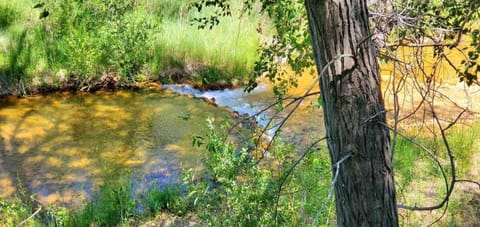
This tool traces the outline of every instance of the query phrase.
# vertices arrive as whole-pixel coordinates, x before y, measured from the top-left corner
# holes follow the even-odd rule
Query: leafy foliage
[[[31,210],[29,206],[25,203],[21,202],[21,201],[17,199],[13,201],[9,201],[1,200],[0,203],[0,223],[1,223],[7,226],[16,226],[31,215]],[[27,222],[30,224],[34,223],[32,220],[31,222]]]
[[[131,9],[137,7],[134,0],[127,1],[55,1],[47,3],[43,8],[50,7],[51,16],[45,18],[44,28],[55,27],[52,31],[47,30],[44,35],[47,43],[55,47],[48,54],[49,64],[59,67],[66,66],[68,71],[76,75],[87,77],[97,75],[114,70],[130,79],[141,70],[149,56],[148,40],[156,30],[154,20],[145,12],[140,10],[132,11]]]
[[[197,181],[191,171],[184,179],[188,186],[189,195],[194,201],[200,217],[206,224],[217,226],[251,226],[285,224],[290,225],[303,225],[309,223],[316,217],[316,213],[325,198],[329,187],[330,175],[330,163],[326,154],[318,154],[318,150],[314,150],[291,175],[286,175],[296,158],[295,149],[278,141],[275,147],[269,151],[269,157],[266,163],[259,164],[252,147],[248,148],[238,148],[228,141],[224,133],[218,134],[210,121],[208,125],[209,131],[205,137],[195,137],[194,144],[199,145],[205,148],[203,161],[205,168],[202,175],[203,180]],[[319,219],[323,222],[334,215],[329,203],[327,212],[322,213]],[[278,188],[283,182],[285,190],[278,194]],[[229,126],[224,124],[224,128]]]
[[[465,54],[465,58],[459,66],[449,63],[456,71],[460,81],[464,81],[469,85],[476,81],[480,70],[478,59],[480,52],[478,41],[478,29],[472,29],[478,26],[478,19],[480,15],[479,9],[480,1],[443,0],[433,1],[415,0],[417,1],[395,1],[391,7],[380,4],[373,4],[370,9],[373,13],[372,26],[376,32],[387,37],[379,47],[391,50],[411,44],[428,47],[434,47],[436,59],[444,59],[445,49],[459,48],[461,37],[470,35],[471,41],[468,50],[462,50]],[[303,70],[315,64],[312,53],[307,21],[303,1],[257,0],[243,0],[245,11],[250,12],[259,8],[253,6],[257,3],[261,5],[260,12],[268,15],[271,19],[276,32],[270,41],[262,44],[259,50],[260,56],[255,65],[254,73],[250,79],[245,91],[251,91],[256,85],[256,78],[265,75],[272,81],[278,83],[276,90],[278,95],[282,96],[290,86],[296,86],[297,78]],[[200,0],[195,5],[198,10],[210,7],[215,7],[220,9],[218,14],[225,15],[232,1],[226,0]],[[205,16],[193,20],[202,28],[208,24],[215,25],[219,23],[215,17]],[[388,51],[382,51],[379,57],[388,60],[395,59],[395,55]],[[288,76],[284,69],[287,63],[297,74]],[[395,42],[386,45],[386,40]],[[371,37],[376,39],[376,34]]]
[[[306,12],[303,5],[303,1],[295,0],[296,1],[262,0],[258,1],[252,0],[243,0],[244,8],[244,12],[251,12],[259,8],[255,6],[256,2],[260,2],[260,13],[265,14],[271,19],[276,33],[266,42],[261,44],[259,50],[259,57],[255,63],[254,68],[254,72],[249,79],[249,83],[245,87],[245,91],[251,91],[257,86],[256,79],[265,74],[271,81],[280,84],[275,87],[276,93],[280,97],[285,94],[289,86],[297,86],[298,76],[300,76],[303,70],[314,65],[313,54],[311,47],[311,43],[308,32],[308,25],[306,17]],[[212,15],[211,11],[207,15],[194,18],[192,22],[198,25],[199,28],[203,28],[215,26],[219,24],[218,17],[230,15],[230,7],[231,1],[227,0],[218,0],[214,1],[206,0],[201,0],[192,5],[199,11],[209,7],[215,8]],[[292,75],[285,67],[287,63],[295,73]],[[257,30],[261,33],[262,29],[260,26]]]
[[[393,7],[393,11],[388,15],[389,25],[391,30],[389,39],[390,43],[387,47],[387,51],[404,46],[416,46],[424,48],[430,47],[434,49],[434,59],[444,60],[456,71],[460,81],[464,81],[469,85],[476,81],[480,72],[478,57],[480,53],[478,38],[478,20],[480,17],[480,1],[461,1],[457,0],[429,1],[418,0],[414,1],[398,1]],[[461,61],[459,65],[455,65],[446,55],[447,51],[453,49],[462,53],[464,57]],[[467,40],[468,46],[462,45],[463,40]],[[392,54],[391,58],[395,58]]]

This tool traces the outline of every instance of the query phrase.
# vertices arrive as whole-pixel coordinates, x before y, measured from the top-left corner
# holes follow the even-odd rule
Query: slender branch
[[[479,188],[480,190],[480,182],[475,181],[471,180],[461,179],[457,179],[456,182],[461,183],[467,183],[476,184]]]
[[[457,116],[454,121],[451,122],[444,130],[446,131],[458,122],[458,121],[465,112],[469,110],[467,109],[463,109],[463,111],[457,115]]]
[[[265,153],[271,146],[272,145],[275,138],[278,134],[279,131],[290,117],[291,117],[294,112],[298,107],[300,104],[307,96],[315,86],[317,84],[319,84],[315,80],[307,90],[304,95],[299,98],[299,99],[289,103],[290,106],[292,104],[296,102],[298,103],[295,106],[287,115],[281,122],[275,132],[267,147],[263,153],[262,158],[263,158]],[[336,61],[336,60],[341,59],[346,57],[350,57],[354,58],[356,56],[349,54],[341,54],[336,56],[327,63],[323,68],[319,74],[319,75],[316,80],[320,80],[321,76],[327,71],[328,67]],[[257,140],[257,142],[256,146],[258,146],[261,136],[265,133],[267,129],[265,127],[264,129]],[[272,117],[269,122],[269,125],[273,119]],[[260,159],[256,162],[259,163],[261,159]]]
[[[286,181],[296,167],[310,152],[314,150],[313,147],[315,146],[322,141],[328,138],[326,137],[324,137],[319,139],[310,145],[306,150],[295,163],[291,166],[287,172],[280,181],[280,184],[278,188],[277,193],[275,204],[274,219],[276,223],[277,221],[278,205],[281,191]]]
[[[422,47],[420,48],[427,47],[449,47],[454,46],[459,44],[457,42],[449,43],[438,43],[434,42],[436,43],[401,43],[391,44],[393,43],[387,44],[387,47]]]
[[[20,223],[17,225],[20,226],[24,224],[29,220],[35,216],[41,211],[42,207],[40,205],[39,208],[30,216],[24,220]]]
[[[431,106],[432,110],[432,113],[435,121],[440,130],[443,142],[444,142],[449,158],[451,170],[451,179],[450,183],[447,188],[447,192],[445,196],[442,201],[438,204],[433,206],[422,207],[412,206],[406,206],[402,205],[398,206],[399,208],[411,210],[416,211],[430,211],[442,208],[444,205],[448,206],[448,202],[453,191],[456,181],[456,167],[453,153],[451,149],[448,141],[446,137],[444,127],[443,129],[438,118],[435,111],[433,110],[433,106]]]
[[[282,99],[283,100],[278,100],[261,110],[249,117],[254,119],[257,117],[270,109],[274,108],[277,105],[282,101],[285,101],[290,99],[294,100],[292,102],[286,105],[286,107],[287,107],[297,101],[302,99],[303,96],[297,97],[289,96]],[[235,128],[240,126],[242,122],[243,121],[237,121],[235,124],[230,127],[227,133],[227,135],[231,135],[233,131]],[[305,97],[313,96],[318,95],[320,94],[319,90],[318,92],[311,92],[305,95]],[[267,124],[267,127],[273,120],[276,117],[280,111],[277,111]],[[261,135],[265,133],[266,131],[267,130],[263,130],[261,134]],[[259,140],[255,143],[258,145]],[[226,136],[225,141],[227,138]]]
[[[445,183],[445,187],[448,192],[449,189],[448,179],[444,169],[440,162],[433,152],[432,152],[427,148],[426,147],[400,132],[396,131],[396,133],[406,139],[412,143],[416,145],[428,154],[433,160],[439,168]],[[416,206],[412,207],[403,205],[398,205],[397,207],[399,208],[413,210],[417,209],[417,207]],[[382,122],[377,122],[392,131],[395,132],[395,130],[384,123]],[[427,210],[432,210],[430,209],[424,209]]]

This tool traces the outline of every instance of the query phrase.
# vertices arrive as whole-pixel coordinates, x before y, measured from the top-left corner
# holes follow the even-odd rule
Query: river
[[[233,121],[232,110],[241,114],[253,115],[275,101],[269,85],[262,84],[251,93],[245,94],[241,88],[218,91],[198,91],[186,85],[166,85],[162,91],[130,91],[100,92],[93,94],[65,94],[61,93],[23,98],[6,98],[0,102],[0,186],[0,199],[10,198],[19,190],[20,186],[30,194],[35,194],[38,201],[45,205],[55,204],[70,207],[76,207],[92,196],[105,179],[125,174],[132,178],[135,190],[142,190],[152,184],[161,186],[176,182],[181,171],[188,168],[200,169],[200,149],[192,147],[192,137],[205,134],[206,118],[213,118],[218,122],[225,120]],[[315,98],[304,101],[282,129],[284,140],[301,145],[307,143],[313,138],[323,135],[321,112],[315,105]],[[266,126],[269,118],[275,114],[274,108],[258,116],[257,121],[259,125]],[[213,99],[217,106],[191,96]],[[267,132],[267,137],[273,135],[277,126]],[[282,113],[274,121],[278,122],[287,114]]]

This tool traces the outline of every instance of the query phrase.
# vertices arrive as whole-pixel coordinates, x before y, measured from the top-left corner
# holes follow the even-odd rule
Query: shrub
[[[43,26],[55,29],[46,29],[45,34],[50,44],[54,45],[55,49],[50,51],[56,58],[48,58],[49,64],[61,68],[66,67],[66,70],[78,76],[87,77],[97,76],[110,71],[115,71],[130,80],[141,70],[151,53],[148,42],[152,34],[158,32],[155,18],[150,17],[148,13],[133,0],[121,1],[106,1],[96,0],[87,2],[78,0],[72,1],[65,1],[50,2],[52,14],[46,18]]]
[[[205,179],[196,184],[192,173],[185,178],[189,186],[189,196],[195,200],[195,204],[200,217],[206,224],[217,226],[266,226],[282,224],[291,226],[310,224],[317,216],[317,212],[327,197],[331,179],[331,169],[327,153],[318,153],[319,149],[311,150],[303,161],[292,174],[288,175],[290,168],[299,156],[293,146],[288,146],[280,141],[276,141],[275,147],[269,151],[270,157],[259,164],[254,155],[254,150],[245,148],[239,149],[231,143],[227,142],[226,134],[218,134],[210,122],[208,126],[209,131],[205,137],[195,137],[194,144],[203,144],[205,151],[203,161],[205,168],[202,176]],[[325,211],[318,215],[320,223],[334,216],[331,203],[327,203]],[[279,184],[284,185],[279,193]]]

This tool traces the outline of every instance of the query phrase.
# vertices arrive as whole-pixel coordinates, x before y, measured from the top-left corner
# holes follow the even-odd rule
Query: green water
[[[192,136],[203,135],[207,118],[213,118],[218,122],[232,117],[227,110],[210,105],[200,100],[165,92],[134,92],[121,91],[112,93],[84,94],[77,95],[59,94],[18,99],[14,97],[0,101],[0,199],[8,198],[18,192],[20,184],[29,193],[34,193],[39,202],[46,205],[51,204],[74,206],[84,202],[105,179],[121,175],[130,175],[134,181],[137,189],[150,183],[165,184],[175,182],[182,168],[197,168],[200,164],[200,155],[192,146]]]

